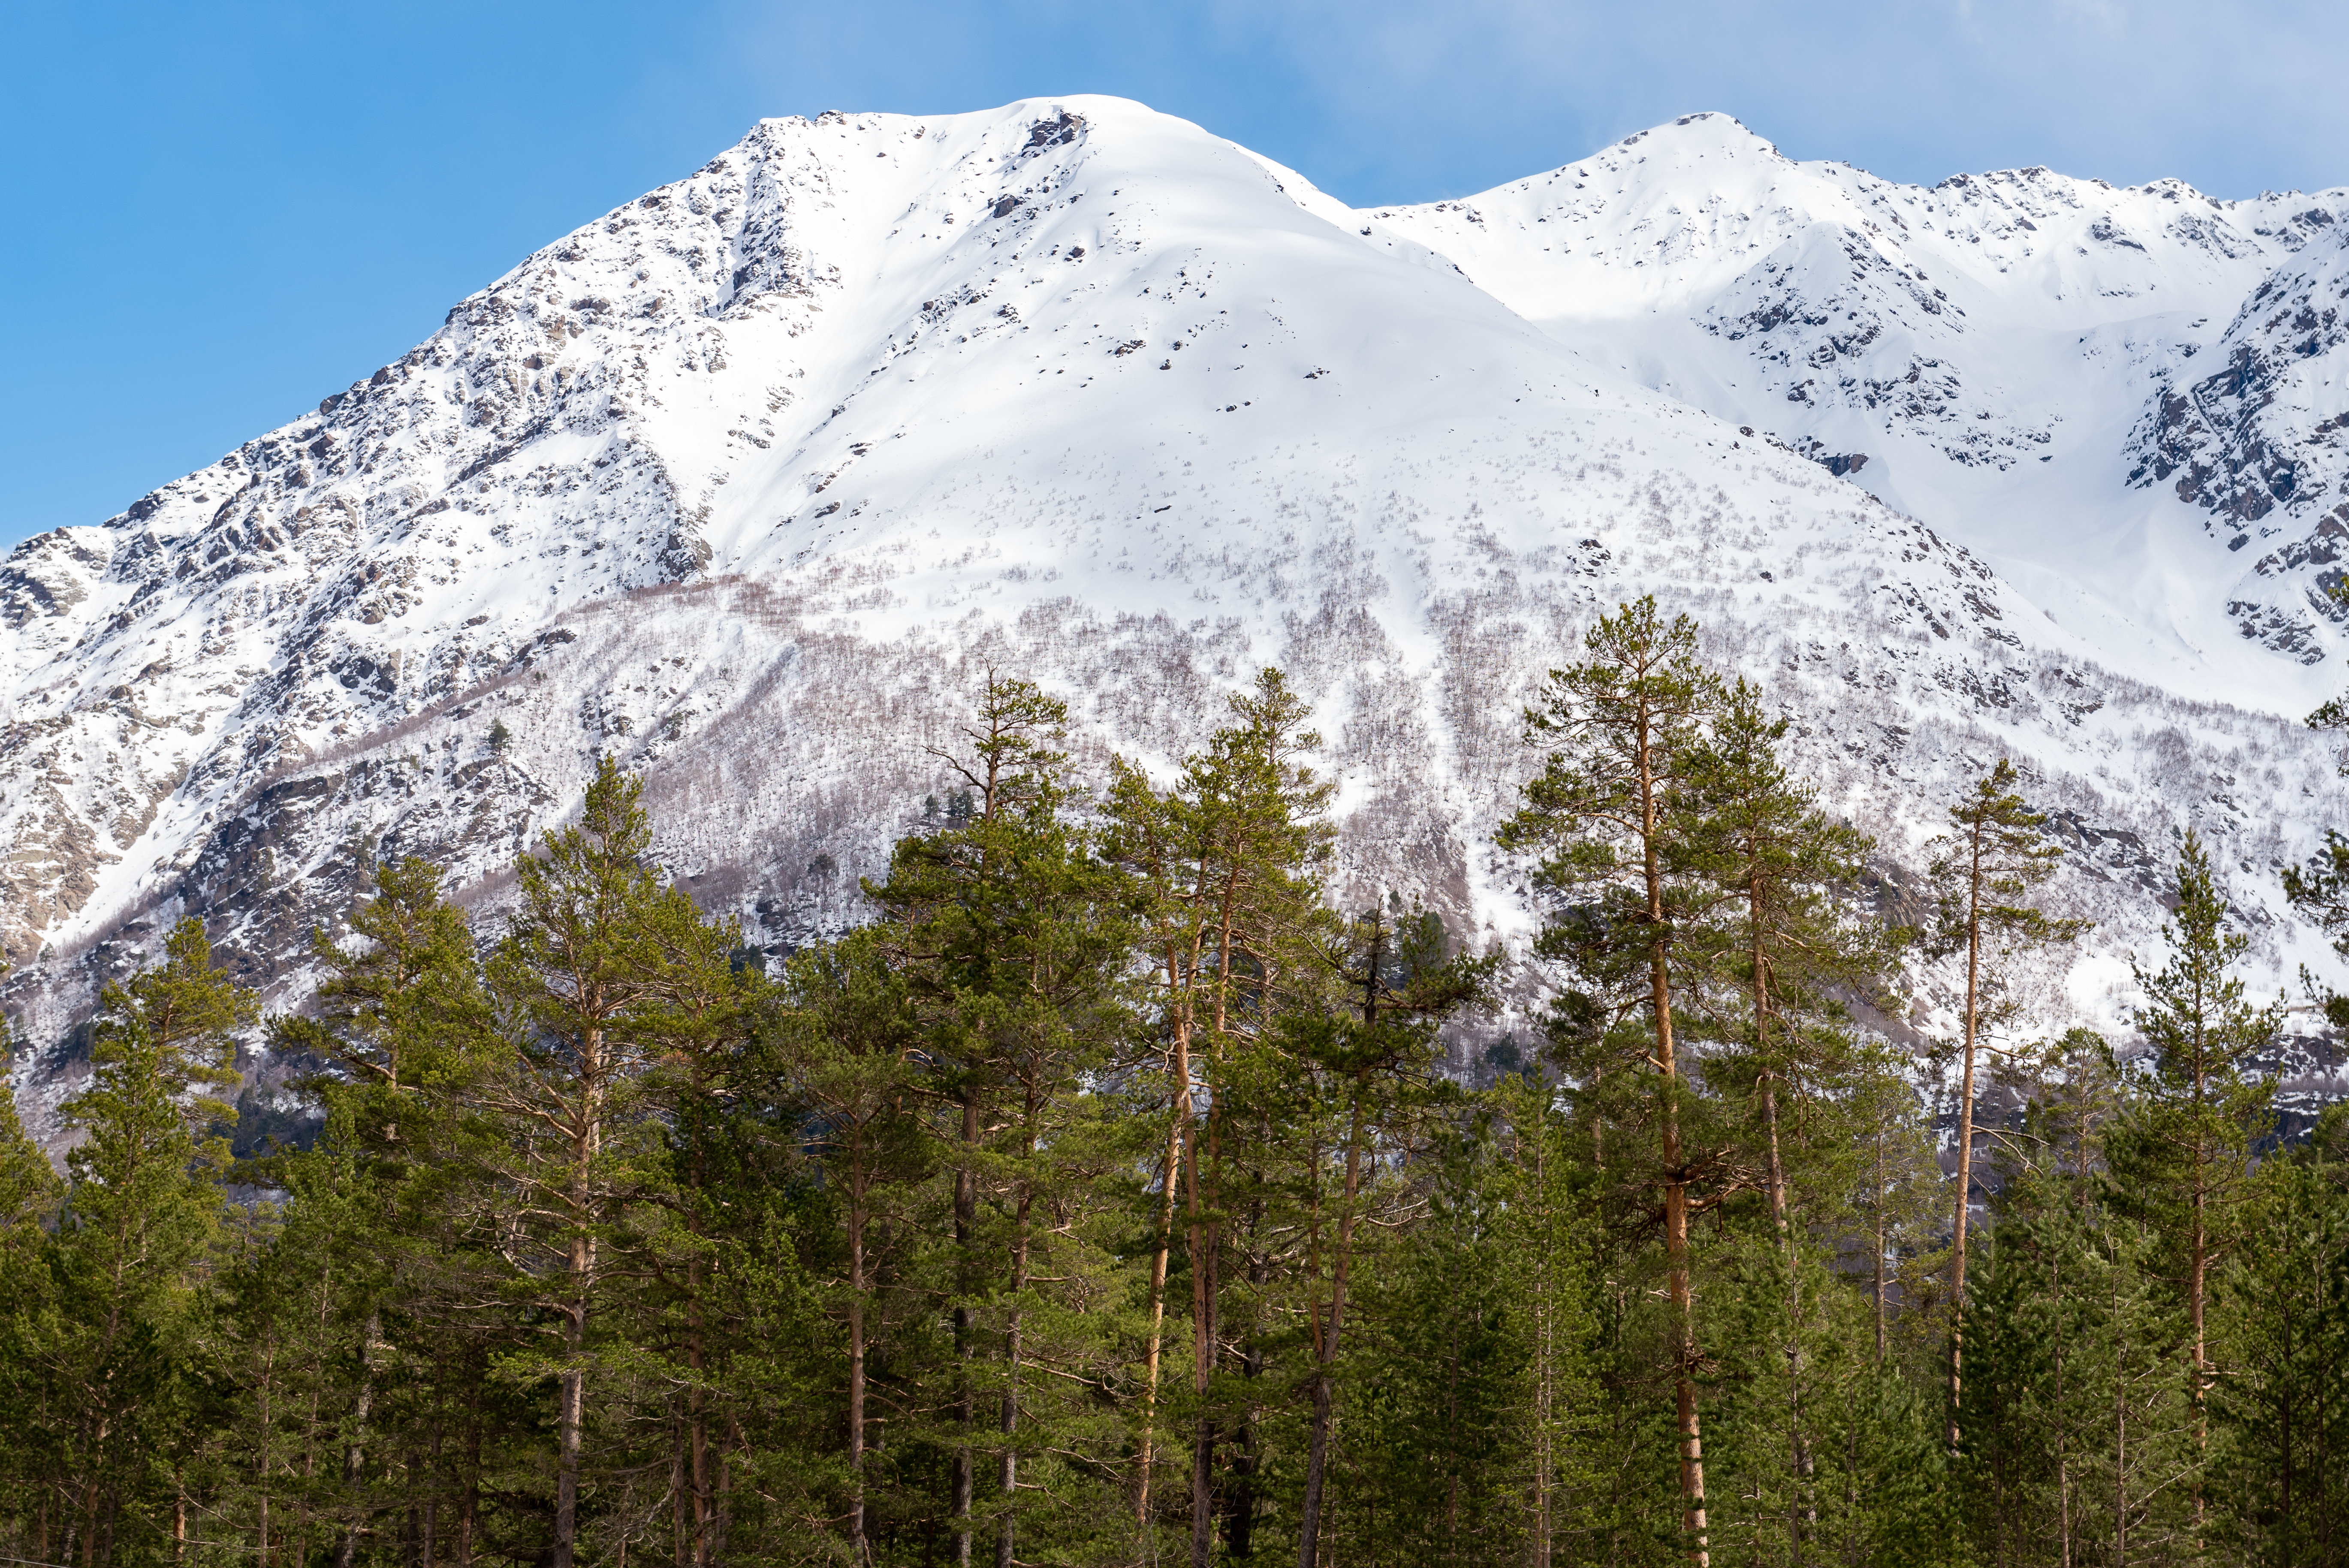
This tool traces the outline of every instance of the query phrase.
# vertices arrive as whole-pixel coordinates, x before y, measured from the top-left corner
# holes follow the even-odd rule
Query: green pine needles
[[[59,1568],[1103,1564],[1488,1565],[2323,1564],[2349,1556],[2349,1119],[2282,1140],[2269,1078],[2284,1017],[2245,995],[2246,943],[2203,841],[2183,832],[2163,958],[2139,966],[2127,1038],[2040,1027],[2031,1001],[2084,926],[2062,909],[2061,851],[2026,767],[1993,758],[1951,807],[1921,892],[1803,775],[1769,690],[1712,667],[1700,627],[1643,598],[1596,621],[1526,711],[1527,781],[1487,864],[1523,882],[1542,924],[1518,954],[1354,869],[1305,691],[1260,671],[1171,766],[1088,755],[1061,696],[1001,672],[984,673],[885,857],[819,856],[824,905],[864,923],[793,952],[760,953],[663,866],[645,783],[605,759],[574,819],[522,855],[485,918],[426,860],[389,860],[308,957],[315,992],[270,1019],[191,919],[98,1004],[57,1166],[0,1109],[0,1556]],[[319,1130],[237,1160],[241,1053],[265,1038]],[[2338,933],[2349,850],[2334,842],[2286,886]]]

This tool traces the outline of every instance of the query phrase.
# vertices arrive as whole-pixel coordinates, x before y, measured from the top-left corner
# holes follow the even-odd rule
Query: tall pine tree
[[[1718,889],[1690,871],[1700,851],[1704,815],[1690,790],[1701,730],[1720,702],[1720,686],[1696,657],[1696,625],[1685,616],[1665,618],[1651,595],[1599,620],[1584,637],[1585,661],[1551,673],[1538,704],[1527,711],[1527,741],[1544,753],[1541,772],[1525,788],[1525,803],[1501,830],[1504,847],[1541,851],[1540,878],[1555,903],[1536,951],[1563,965],[1598,1019],[1636,1022],[1639,1046],[1624,1068],[1650,1080],[1658,1156],[1651,1179],[1661,1190],[1684,1552],[1699,1568],[1709,1563],[1698,1380],[1701,1358],[1692,1282],[1690,1194],[1696,1172],[1685,1132],[1694,1102],[1675,1030],[1675,986],[1693,959],[1686,924],[1715,906]]]
[[[1966,967],[1960,1036],[1960,1098],[1956,1147],[1957,1165],[1950,1264],[1949,1440],[1953,1454],[1961,1449],[1962,1366],[1969,1233],[1973,1196],[1977,1049],[1982,1034],[2012,1017],[2014,1005],[2010,969],[2029,950],[2072,940],[2089,927],[2085,921],[2053,916],[2031,900],[2052,875],[2062,851],[2043,835],[2046,817],[2031,810],[2017,789],[2021,775],[2010,759],[2003,758],[1950,811],[1951,830],[1935,841],[1931,874],[1937,888],[1935,944],[1944,953],[1963,954]]]
[[[2148,1070],[2137,1076],[2136,1101],[2107,1143],[2124,1208],[2150,1223],[2163,1240],[2164,1266],[2184,1304],[2191,1333],[2186,1351],[2195,1412],[2196,1474],[2190,1484],[2198,1535],[2207,1502],[2199,1471],[2208,1458],[2208,1398],[2217,1373],[2210,1339],[2210,1272],[2239,1245],[2251,1185],[2254,1150],[2272,1128],[2271,1084],[2257,1071],[2255,1058],[2271,1044],[2284,1018],[2282,998],[2263,1009],[2249,1003],[2239,968],[2250,944],[2244,934],[2224,929],[2230,913],[2198,833],[2186,834],[2178,862],[2178,903],[2165,930],[2170,959],[2158,973],[2133,970],[2147,998],[2133,1017],[2149,1049]]]
[[[233,1110],[222,1093],[238,1082],[236,1034],[257,1021],[257,998],[216,965],[201,921],[191,916],[168,933],[161,965],[105,989],[95,1032],[89,1085],[64,1104],[64,1119],[83,1136],[67,1158],[71,1187],[54,1240],[57,1328],[47,1348],[61,1448],[65,1554],[88,1568],[109,1563],[127,1534],[160,1535],[157,1458],[184,1444],[175,1429],[201,1376],[199,1335],[220,1226]]]
[[[489,965],[490,992],[513,1045],[503,1064],[483,1078],[481,1105],[504,1130],[493,1154],[496,1178],[516,1194],[519,1222],[506,1246],[513,1299],[544,1317],[553,1345],[522,1365],[555,1383],[557,1400],[551,1552],[552,1568],[572,1568],[580,1548],[582,1486],[596,1345],[630,1259],[645,1241],[636,1205],[663,1175],[647,1078],[663,1043],[660,1013],[667,995],[669,949],[701,918],[685,892],[666,884],[654,862],[641,786],[606,757],[600,761],[577,824],[543,834],[541,851],[517,861],[518,907]]]

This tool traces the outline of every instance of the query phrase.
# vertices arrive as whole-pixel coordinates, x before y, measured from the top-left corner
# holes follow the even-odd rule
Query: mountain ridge
[[[2240,640],[2313,665],[2338,651],[2346,614],[2326,593],[2335,518],[2314,497],[2349,498],[2349,468],[2324,419],[2347,408],[2333,364],[2296,410],[2306,437],[2229,437],[2187,417],[2178,387],[2205,380],[2194,358],[2224,345],[2261,284],[2300,257],[2337,255],[2349,213],[2349,189],[2225,202],[2172,180],[2127,190],[2032,167],[1905,187],[1841,163],[1795,163],[1726,116],[1697,114],[1550,171],[1454,202],[1376,211],[1380,224],[1451,254],[1485,287],[1596,363],[1612,363],[1727,420],[1770,428],[1896,506],[1942,527],[2078,623],[2115,663],[2165,657],[2170,678],[2210,696],[2304,712],[2331,693],[2332,677],[2279,683],[2272,659],[2231,657]],[[2159,581],[2099,595],[2082,592],[2120,534],[2140,539],[2139,564]],[[1686,182],[1640,175],[1656,159],[1682,170],[1705,163],[1716,210],[1683,211]],[[2227,563],[2203,542],[2243,548],[2230,510],[2261,540],[2310,532]],[[2237,580],[2224,595],[2189,596],[2174,579],[2223,571]],[[2320,266],[2301,294],[2324,294],[2337,332],[2339,282]],[[1599,236],[1596,248],[1547,237],[1569,227]],[[2184,466],[2177,508],[2155,485]]]
[[[2106,940],[2047,987],[2059,1012],[2114,1016],[2128,944],[2147,945],[2165,827],[2191,820],[2228,849],[2267,974],[2336,964],[2271,885],[2338,813],[2330,749],[2285,716],[2329,682],[2336,628],[2304,602],[2332,565],[2296,534],[2311,507],[2271,497],[2275,544],[2230,555],[2196,500],[2125,482],[2036,558],[1982,519],[2001,493],[1978,480],[2041,465],[1952,459],[2045,428],[2007,404],[1952,438],[2010,370],[1971,353],[1981,307],[1916,244],[1850,246],[1806,220],[1747,266],[1657,294],[1646,364],[1576,300],[1651,286],[1643,253],[1590,266],[1587,291],[1494,238],[1499,199],[1352,211],[1270,160],[1123,100],[1069,97],[970,115],[768,120],[705,167],[562,237],[458,305],[427,342],[298,418],[108,521],[30,540],[0,568],[0,655],[12,678],[0,743],[0,939],[21,965],[5,999],[35,1041],[58,1038],[98,981],[136,961],[161,918],[202,911],[247,974],[299,1000],[308,927],[334,920],[377,853],[433,853],[490,914],[512,856],[573,806],[594,755],[616,750],[662,801],[668,862],[776,951],[854,916],[853,889],[936,783],[926,754],[988,664],[1031,673],[1074,700],[1084,756],[1121,745],[1162,767],[1197,739],[1254,665],[1281,663],[1316,705],[1345,794],[1349,877],[1424,895],[1466,941],[1524,931],[1523,873],[1486,841],[1522,769],[1516,706],[1596,609],[1646,590],[1700,616],[1718,661],[1764,681],[1833,803],[1880,837],[1889,877],[1913,876],[1938,799],[2002,750],[2023,758],[2079,849],[2071,896],[2107,918]],[[2227,426],[2161,435],[2207,490],[2241,424],[2313,472],[2329,449],[2286,419],[2323,403],[2323,378]],[[1956,389],[1920,413],[1859,397],[1891,353],[1945,360]],[[2295,258],[2337,235],[2228,225],[2196,242],[2215,279],[2255,240]],[[2127,593],[2063,576],[2099,533],[2147,540]],[[1696,243],[1671,192],[1643,190],[1626,232],[1666,259]],[[2148,398],[2176,366],[2150,350],[2087,381]],[[2094,458],[2065,430],[2048,438],[2099,485],[2127,472],[2122,448]],[[2245,565],[2217,603],[2184,596],[2206,555]],[[54,1058],[18,1074],[36,1110],[73,1079]],[[1651,131],[1620,143],[1619,174],[1671,142]],[[1751,231],[1752,211],[1719,206],[1712,232]],[[1869,196],[1915,216],[1909,186]],[[1814,401],[1784,397],[1804,365]]]

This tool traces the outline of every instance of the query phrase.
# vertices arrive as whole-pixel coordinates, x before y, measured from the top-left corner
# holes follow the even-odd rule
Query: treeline
[[[1434,916],[1394,898],[1335,907],[1330,801],[1302,701],[1268,670],[1169,783],[1126,764],[1081,780],[1061,749],[1065,708],[1030,683],[993,677],[951,751],[949,803],[898,842],[863,928],[770,968],[655,865],[637,783],[605,762],[577,820],[523,858],[503,933],[481,945],[429,863],[392,861],[315,953],[316,1003],[264,1025],[326,1118],[311,1148],[231,1158],[237,1041],[263,1021],[189,919],[152,968],[104,993],[62,1178],[10,1119],[0,1131],[0,1532],[11,1560],[78,1568],[793,1563],[1665,1564],[2349,1563],[2349,1136],[2336,1109],[2299,1146],[2280,1146],[2260,1057],[2282,1016],[2250,1000],[2206,851],[2185,836],[2165,962],[2139,972],[2135,1039],[2033,1038],[2020,977],[2079,930],[2040,902],[2057,851],[2002,761],[1951,809],[1925,917],[1889,925],[1866,839],[1825,812],[1781,754],[1785,721],[1698,662],[1694,627],[1641,601],[1600,622],[1526,717],[1538,769],[1502,839],[1538,867],[1540,1027],[1490,1046],[1475,1088],[1440,1073],[1445,1025],[1494,1008],[1503,956],[1461,951]],[[1958,1033],[1930,1072],[1857,1021],[1905,1010],[1898,982],[1920,950],[1964,977]],[[2349,927],[2349,844],[2337,841],[2289,890],[2335,931]],[[1934,1132],[1946,1080],[1959,1129],[1951,1181]]]

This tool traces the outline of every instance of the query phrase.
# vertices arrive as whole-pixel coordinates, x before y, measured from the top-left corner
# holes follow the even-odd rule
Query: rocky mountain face
[[[2230,551],[2282,535],[2286,542],[2262,553],[2251,568],[2260,578],[2337,587],[2341,542],[2349,532],[2349,425],[2343,390],[2344,345],[2349,334],[2349,233],[2329,211],[2314,206],[2292,221],[2320,235],[2297,260],[2268,275],[2237,310],[2199,372],[2165,378],[2132,435],[2130,482],[2142,487],[2173,481],[2177,498],[2209,511],[2216,524],[2232,531]],[[2323,658],[2323,649],[2302,636],[2287,650],[2311,664]],[[2318,612],[2340,619],[2339,606],[2309,595]]]
[[[1377,231],[1433,246],[1557,340],[1725,419],[1754,425],[1961,540],[2131,668],[2181,640],[2195,657],[2162,659],[2166,682],[2209,696],[2252,701],[2273,680],[2271,653],[2313,666],[2339,646],[2344,613],[2326,593],[2349,474],[2341,442],[2340,307],[2349,191],[2221,202],[2172,180],[2130,191],[2034,169],[1952,178],[1930,190],[1890,183],[1843,164],[1796,164],[1726,117],[1701,114],[1635,137],[1573,165],[1466,201],[1371,214]],[[2211,539],[2238,555],[2222,565],[2205,560]],[[2294,699],[2331,680],[2293,683]]]
[[[2220,203],[2174,183],[2124,191],[2035,170],[1902,188],[1844,166],[1794,164],[1726,118],[1700,115],[1469,201],[1354,212],[1249,151],[1123,100],[1074,98],[931,119],[872,114],[768,121],[702,169],[561,239],[451,311],[441,331],[306,414],[104,521],[32,539],[0,566],[0,919],[22,1096],[36,1117],[76,1080],[68,1032],[97,986],[190,911],[285,1006],[300,1001],[309,930],[334,923],[378,855],[433,854],[490,922],[518,851],[571,809],[600,753],[646,775],[669,865],[776,951],[858,917],[855,884],[945,784],[934,758],[987,668],[1032,675],[1072,701],[1081,754],[1168,765],[1218,722],[1224,696],[1276,662],[1315,700],[1341,798],[1349,896],[1423,896],[1469,942],[1507,941],[1527,929],[1522,871],[1489,844],[1525,771],[1518,708],[1596,613],[1647,591],[1702,619],[1715,659],[1760,681],[1797,719],[1801,753],[1836,806],[1879,838],[1887,900],[1909,898],[1943,801],[2002,752],[2021,758],[2072,847],[2066,896],[2103,923],[2069,969],[2044,976],[2046,1016],[2113,1020],[2128,1000],[2127,953],[2153,951],[2176,832],[2196,824],[2220,846],[2269,977],[2338,965],[2282,905],[2274,877],[2343,815],[2333,756],[2297,718],[2340,686],[2334,542],[2349,534],[2340,321],[2348,191]],[[2292,1093],[2335,1092],[2328,1044],[2294,1041]],[[1914,1017],[1888,1026],[1930,1031],[1944,1001],[1929,974]]]

